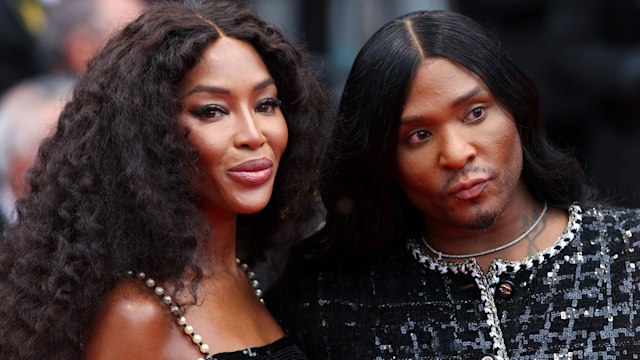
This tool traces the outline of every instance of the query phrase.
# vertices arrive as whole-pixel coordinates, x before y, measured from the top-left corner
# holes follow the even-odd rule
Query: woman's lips
[[[273,169],[273,162],[263,157],[262,159],[250,160],[232,167],[228,169],[229,176],[243,183],[256,186],[265,183],[271,177]]]

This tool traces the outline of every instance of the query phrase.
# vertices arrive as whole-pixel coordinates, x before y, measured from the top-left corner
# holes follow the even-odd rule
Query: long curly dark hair
[[[182,104],[177,94],[181,81],[198,61],[206,47],[222,35],[249,42],[261,56],[276,84],[289,131],[289,142],[281,161],[271,201],[262,212],[240,217],[238,235],[247,253],[256,258],[274,243],[275,234],[286,240],[296,238],[302,222],[311,218],[317,191],[315,185],[328,131],[324,121],[329,106],[324,89],[308,66],[304,55],[293,47],[276,28],[257,17],[249,8],[237,2],[188,1],[156,4],[114,36],[91,62],[74,89],[73,97],[62,111],[56,133],[40,146],[37,163],[29,174],[30,194],[17,203],[18,221],[7,229],[0,251],[0,359],[72,359],[81,358],[92,321],[102,300],[129,269],[143,269],[161,281],[183,289],[180,277],[188,268],[199,275],[199,267],[193,255],[197,241],[207,238],[211,232],[197,207],[197,196],[193,185],[198,175],[197,152],[188,142],[188,129],[177,122]]]

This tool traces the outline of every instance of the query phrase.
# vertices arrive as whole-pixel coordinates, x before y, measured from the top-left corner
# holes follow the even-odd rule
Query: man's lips
[[[232,167],[228,169],[229,176],[243,183],[250,185],[260,185],[266,182],[271,176],[273,169],[273,162],[265,158],[262,159],[250,160]]]
[[[451,195],[456,198],[463,200],[471,199],[479,196],[482,191],[486,186],[489,180],[484,178],[480,179],[473,179],[458,183],[448,189],[447,194]]]

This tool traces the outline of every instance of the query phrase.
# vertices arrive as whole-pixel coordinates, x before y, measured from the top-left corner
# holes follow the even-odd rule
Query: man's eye
[[[471,110],[467,116],[464,120],[464,122],[473,122],[481,119],[484,117],[486,110],[484,106],[478,106]]]
[[[431,133],[429,131],[425,130],[418,130],[409,135],[408,140],[409,144],[416,144],[421,143],[427,140],[431,137]]]

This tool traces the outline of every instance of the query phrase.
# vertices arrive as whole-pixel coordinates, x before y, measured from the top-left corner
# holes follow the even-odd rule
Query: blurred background
[[[249,0],[260,15],[279,26],[288,37],[311,53],[313,65],[329,87],[333,101],[337,104],[345,80],[357,51],[376,30],[392,18],[416,10],[454,10],[470,16],[495,32],[512,58],[533,80],[540,90],[543,116],[549,133],[556,143],[575,154],[604,196],[613,204],[640,208],[640,52],[640,0],[457,0]],[[39,103],[27,96],[53,97],[63,102],[68,93],[69,81],[82,72],[87,61],[112,33],[139,14],[147,5],[157,0],[0,0],[0,153],[0,200],[12,191],[8,180],[12,175],[12,155],[33,142],[7,146],[16,133],[34,128],[17,125],[47,117],[26,113]],[[18,102],[14,101],[16,92],[30,86],[37,89]],[[13,102],[23,106],[7,106]]]

